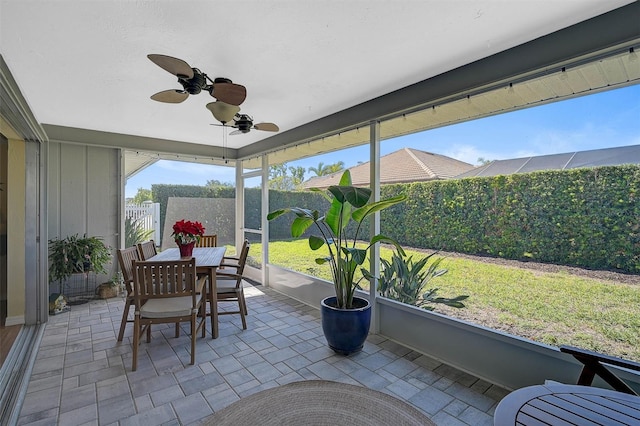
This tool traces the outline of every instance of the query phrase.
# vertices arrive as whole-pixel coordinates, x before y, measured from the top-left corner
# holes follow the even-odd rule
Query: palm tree
[[[338,162],[327,166],[329,173],[327,174],[331,174],[339,172],[344,170],[344,164],[343,160]]]
[[[344,162],[340,161],[333,164],[328,165],[324,165],[324,163],[320,162],[317,167],[309,167],[307,171],[315,173],[316,176],[323,176],[328,175],[344,170]]]

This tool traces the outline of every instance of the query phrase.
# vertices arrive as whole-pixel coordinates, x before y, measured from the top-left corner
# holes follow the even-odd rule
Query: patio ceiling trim
[[[17,133],[26,140],[39,141],[46,141],[47,137],[45,132],[42,127],[35,118],[25,99],[22,95],[2,55],[0,55],[0,116],[4,117],[8,125],[12,127],[12,131]],[[2,128],[3,133],[9,130]],[[6,136],[11,137],[11,135]]]
[[[120,148],[124,150],[126,166],[125,174],[127,178],[142,170],[160,159],[193,162],[214,165],[220,165],[233,166],[233,161],[226,165],[222,159],[223,151],[222,147],[140,136],[69,127],[47,124],[43,124],[43,128],[51,142],[65,143],[95,146],[109,148]],[[227,148],[226,156],[231,160],[235,158],[236,150]]]
[[[640,17],[640,2],[636,2],[502,52],[406,87],[279,134],[267,138],[238,150],[238,159],[252,159],[266,152],[272,153],[277,151],[281,154],[286,149],[368,125],[372,121],[379,121],[426,109],[445,100],[449,101],[469,95],[476,95],[498,87],[559,71],[562,67],[583,64],[630,48],[640,42],[640,27],[637,22]],[[286,161],[289,156],[278,155],[278,162]]]

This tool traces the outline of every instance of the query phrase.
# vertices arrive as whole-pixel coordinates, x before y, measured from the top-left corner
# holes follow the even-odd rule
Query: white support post
[[[161,243],[160,215],[160,203],[152,203],[152,226],[154,230],[154,239],[155,245],[159,247]]]
[[[269,257],[269,249],[268,245],[269,241],[269,222],[267,219],[267,215],[269,211],[269,187],[268,183],[269,179],[269,171],[268,156],[264,153],[261,157],[261,170],[262,174],[261,185],[262,194],[261,198],[262,204],[261,226],[262,230],[261,238],[262,246],[262,262],[261,277],[263,285],[268,286],[268,282],[267,265]]]
[[[372,191],[372,201],[380,201],[380,123],[377,121],[370,121],[370,187]],[[377,334],[380,329],[379,316],[377,306],[377,278],[371,279],[369,294],[372,307],[371,333]],[[380,252],[379,243],[377,243],[371,248],[370,255],[370,262],[369,269],[374,277],[378,277],[380,273],[380,261],[379,263]],[[370,238],[380,233],[380,212],[376,212],[370,219]]]
[[[236,187],[236,197],[235,220],[236,224],[235,241],[236,252],[239,253],[239,250],[245,238],[244,233],[244,182],[242,166],[242,160],[237,160],[235,164],[236,168],[235,167],[236,175],[235,173]]]

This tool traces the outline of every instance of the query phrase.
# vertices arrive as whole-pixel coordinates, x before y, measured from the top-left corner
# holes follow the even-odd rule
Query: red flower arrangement
[[[188,244],[194,242],[199,242],[200,238],[204,233],[205,229],[200,222],[194,221],[185,221],[184,219],[177,222],[173,225],[173,231],[172,236],[174,236],[175,242],[179,245],[184,244]]]

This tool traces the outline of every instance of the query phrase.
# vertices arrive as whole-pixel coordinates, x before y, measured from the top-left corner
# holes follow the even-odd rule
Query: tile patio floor
[[[245,289],[249,312],[247,330],[242,331],[239,315],[220,316],[220,338],[198,338],[195,366],[189,365],[189,339],[186,322],[180,338],[173,338],[173,326],[155,326],[151,343],[141,343],[137,372],[131,372],[131,327],[128,323],[124,342],[116,342],[124,302],[119,298],[91,301],[87,304],[73,306],[71,311],[49,318],[19,419],[21,425],[191,425],[241,398],[261,390],[299,380],[322,379],[356,384],[385,392],[407,401],[423,411],[438,425],[492,425],[494,408],[506,391],[376,335],[370,336],[362,352],[348,357],[338,356],[326,346],[319,319],[319,311],[260,286]]]

